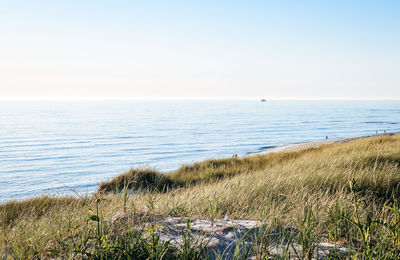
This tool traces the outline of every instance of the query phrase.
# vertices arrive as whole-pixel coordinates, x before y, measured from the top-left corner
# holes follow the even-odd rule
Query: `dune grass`
[[[309,258],[314,246],[324,240],[343,243],[349,247],[349,255],[355,258],[381,258],[395,259],[400,256],[400,214],[398,200],[400,193],[400,135],[391,136],[385,135],[317,147],[294,152],[273,153],[242,158],[231,158],[208,160],[190,165],[185,165],[174,171],[164,174],[151,169],[134,169],[109,181],[100,184],[96,194],[82,198],[62,198],[42,197],[20,202],[9,202],[0,206],[0,257],[25,258],[69,257],[92,258],[140,256],[144,259],[149,258],[157,259],[156,252],[173,258],[180,257],[188,252],[176,251],[158,242],[150,250],[140,237],[147,232],[147,238],[150,231],[137,228],[146,221],[131,220],[128,228],[125,223],[124,232],[109,223],[118,212],[131,212],[137,217],[139,212],[151,212],[158,215],[196,216],[212,219],[225,217],[262,220],[269,225],[292,225],[300,232],[296,240],[304,248],[298,258]],[[135,191],[133,196],[129,196],[130,191]]]
[[[265,155],[251,156],[240,159],[236,158],[211,159],[189,165],[184,165],[174,171],[164,174],[153,169],[133,169],[108,181],[103,182],[99,184],[98,192],[105,193],[122,191],[127,185],[129,189],[138,190],[145,189],[145,190],[165,192],[169,190],[204,183],[217,181],[243,173],[253,172],[264,169],[273,165],[279,164],[301,156],[302,152],[293,152],[291,153],[272,153],[265,157]]]
[[[168,175],[163,174],[151,169],[131,169],[131,170],[123,174],[116,177],[109,181],[100,183],[99,185],[98,192],[102,193],[117,192],[115,193],[121,192],[124,188],[128,188],[130,190],[139,190],[143,189],[151,191],[165,191],[169,188],[175,187],[176,185],[171,179]]]

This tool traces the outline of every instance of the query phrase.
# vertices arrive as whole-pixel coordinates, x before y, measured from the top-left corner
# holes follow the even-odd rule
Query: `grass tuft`
[[[98,192],[103,193],[116,192],[120,192],[126,188],[130,190],[138,190],[143,189],[153,191],[165,191],[173,186],[174,182],[170,178],[169,176],[160,173],[154,170],[150,169],[132,169],[127,172],[112,179],[111,181],[103,182],[99,184]]]

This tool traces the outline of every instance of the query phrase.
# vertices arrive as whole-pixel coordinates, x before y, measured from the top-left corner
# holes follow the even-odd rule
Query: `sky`
[[[126,98],[256,98],[279,99],[400,99],[400,1],[337,0],[317,1],[206,1],[88,1],[44,1],[0,1],[0,97],[85,97]]]

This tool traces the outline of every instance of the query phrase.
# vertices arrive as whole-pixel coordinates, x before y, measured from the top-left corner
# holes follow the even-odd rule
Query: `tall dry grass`
[[[165,175],[150,169],[141,170],[135,169],[100,185],[98,193],[81,199],[41,197],[21,202],[10,202],[0,206],[0,256],[11,256],[15,258],[29,258],[41,256],[76,256],[76,245],[82,242],[83,238],[96,228],[89,216],[101,216],[101,220],[106,224],[117,211],[137,212],[145,210],[160,214],[195,216],[210,218],[220,218],[228,215],[232,218],[259,219],[267,223],[296,226],[301,232],[304,245],[316,239],[341,240],[351,243],[357,240],[354,252],[369,252],[372,245],[380,245],[381,251],[394,252],[398,245],[385,248],[386,244],[380,244],[370,237],[366,240],[360,231],[367,225],[369,232],[382,237],[384,227],[376,226],[378,222],[387,223],[396,222],[396,212],[389,209],[396,206],[400,191],[400,135],[393,136],[379,136],[287,153],[273,153],[242,158],[230,158],[215,160],[209,160],[182,167]],[[124,187],[136,191],[134,196],[124,196]],[[395,244],[394,240],[388,240],[387,245]],[[95,212],[100,204],[101,212]],[[366,220],[377,220],[371,223]]]

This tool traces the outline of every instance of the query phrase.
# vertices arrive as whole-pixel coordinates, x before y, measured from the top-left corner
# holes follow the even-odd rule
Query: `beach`
[[[296,143],[274,148],[264,152],[262,153],[277,152],[290,152],[304,150],[302,149],[314,148],[318,147],[322,145],[326,145],[340,143],[344,143],[349,142],[354,140],[367,138],[379,136],[386,136],[384,135],[391,136],[399,133],[387,133],[385,134],[380,134],[363,136],[346,138],[331,139],[327,139],[316,141],[300,143]]]

